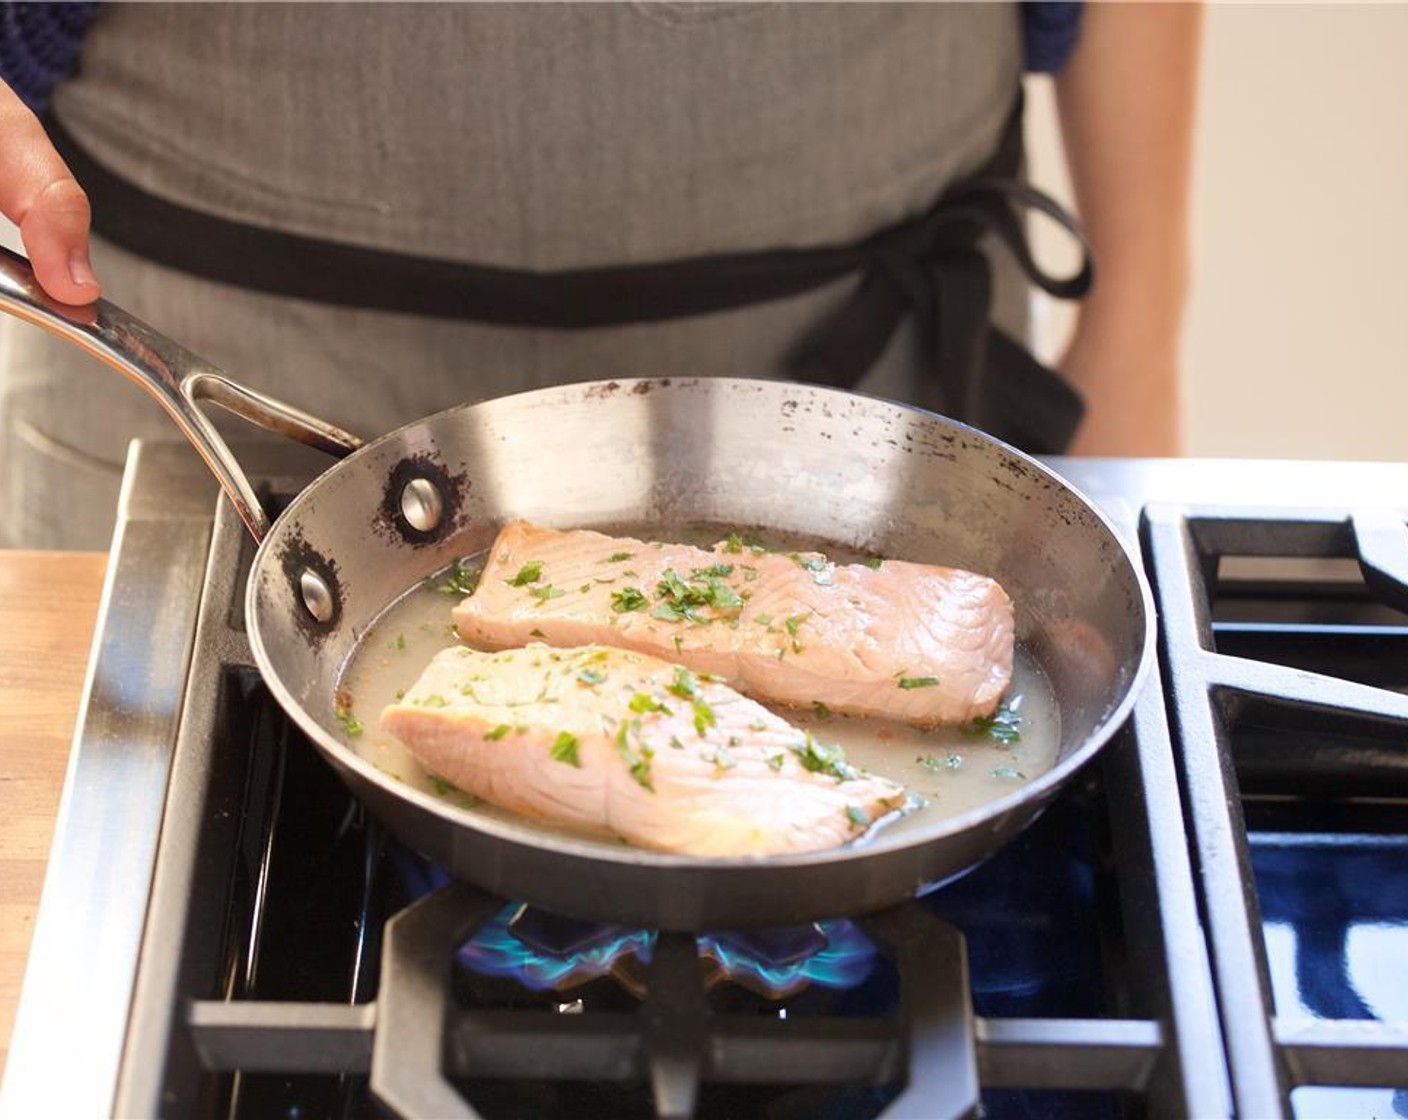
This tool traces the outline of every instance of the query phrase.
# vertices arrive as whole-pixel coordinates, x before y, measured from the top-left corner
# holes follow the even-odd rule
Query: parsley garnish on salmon
[[[579,742],[576,736],[567,731],[562,731],[557,736],[550,749],[550,757],[555,761],[565,763],[580,769],[581,764],[578,752]]]
[[[543,565],[541,561],[532,561],[522,565],[515,576],[505,581],[511,586],[522,587],[540,581]]]
[[[638,588],[629,587],[611,594],[612,610],[618,613],[623,613],[637,611],[648,605],[648,600]]]

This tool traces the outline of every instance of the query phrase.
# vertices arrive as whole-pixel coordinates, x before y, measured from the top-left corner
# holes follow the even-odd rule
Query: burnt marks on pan
[[[391,468],[381,502],[373,519],[372,528],[377,534],[394,542],[405,541],[418,548],[441,541],[461,528],[471,483],[466,473],[452,473],[436,455],[427,451],[401,459]]]
[[[655,390],[669,388],[675,380],[667,377],[635,380],[627,384],[614,380],[589,383],[585,386],[584,400],[608,399],[627,389],[631,395],[642,396],[650,393]],[[682,387],[693,383],[679,381]]]
[[[336,631],[343,615],[344,591],[337,564],[315,548],[295,528],[281,546],[278,555],[278,565],[290,589],[294,605],[292,613],[294,621],[300,631],[315,648],[321,647],[330,635]]]

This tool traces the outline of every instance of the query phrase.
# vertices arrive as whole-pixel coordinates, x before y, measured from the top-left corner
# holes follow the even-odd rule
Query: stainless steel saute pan
[[[0,263],[0,307],[84,348],[152,392],[204,457],[260,544],[247,586],[247,627],[255,659],[273,694],[354,792],[403,840],[485,890],[583,918],[691,931],[780,924],[885,907],[976,863],[1013,837],[1102,746],[1127,715],[1152,658],[1153,616],[1148,587],[1115,531],[1089,503],[1041,464],[970,428],[922,411],[860,396],[781,382],[671,379],[576,384],[457,407],[407,426],[367,444],[306,414],[237,386],[208,364],[105,301],[74,309],[45,297],[24,259],[6,253]],[[409,588],[458,559],[487,547],[503,521],[517,516],[560,527],[665,526],[704,522],[793,534],[871,553],[968,568],[998,578],[1016,604],[1019,641],[1048,675],[1060,710],[1060,752],[1055,768],[1006,796],[956,817],[918,817],[861,844],[827,852],[756,859],[707,860],[667,855],[557,833],[459,808],[401,782],[361,758],[340,736],[335,699],[340,672],[378,615]],[[272,525],[239,466],[197,404],[205,399],[343,459],[306,488]]]

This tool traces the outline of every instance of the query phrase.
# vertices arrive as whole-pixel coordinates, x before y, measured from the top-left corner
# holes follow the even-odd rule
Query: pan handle
[[[244,472],[217,429],[197,405],[207,400],[270,432],[289,437],[341,459],[363,445],[357,437],[300,410],[238,384],[211,364],[102,298],[84,306],[65,305],[44,293],[28,260],[0,246],[0,309],[74,344],[138,384],[157,400],[210,468],[257,542],[262,541],[272,523]]]

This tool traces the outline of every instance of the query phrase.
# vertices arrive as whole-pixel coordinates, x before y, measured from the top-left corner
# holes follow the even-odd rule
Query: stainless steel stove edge
[[[98,620],[0,1102],[0,1116],[22,1118],[44,1115],[75,1117],[111,1115],[174,744],[210,539],[215,486],[192,453],[181,445],[134,445],[130,449]],[[84,1072],[75,1076],[73,1055],[84,1055]]]

